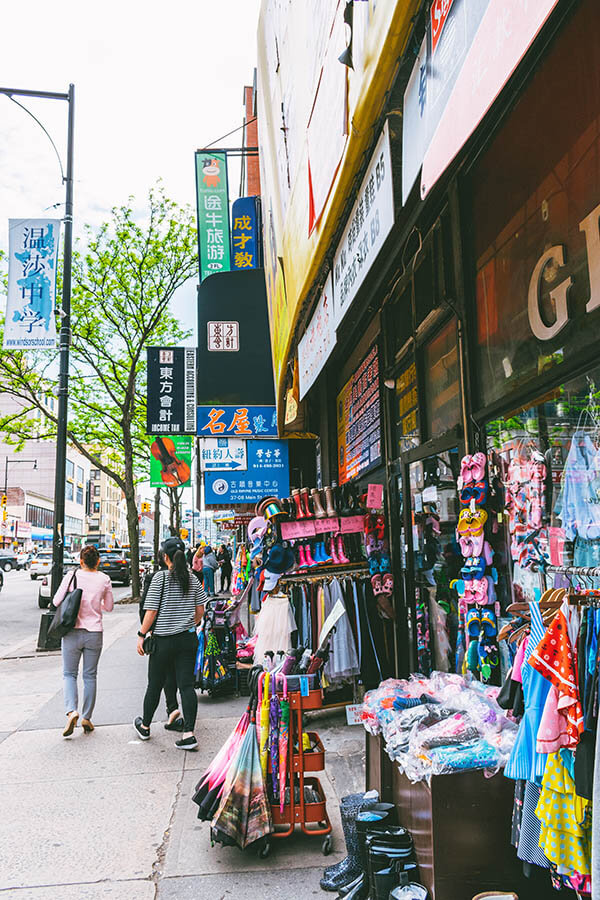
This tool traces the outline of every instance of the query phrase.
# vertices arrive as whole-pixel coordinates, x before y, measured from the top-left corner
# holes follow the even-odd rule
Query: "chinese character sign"
[[[270,440],[250,440],[247,444],[247,470],[242,472],[205,472],[205,503],[225,507],[241,503],[254,503],[266,496],[285,497],[289,495],[289,464],[288,441]]]
[[[238,352],[240,348],[239,335],[239,322],[233,321],[211,321],[207,323],[207,346],[209,351],[214,352]]]
[[[195,348],[179,347],[163,348],[150,346],[147,350],[147,425],[146,430],[148,434],[194,434],[196,422],[196,352]]]
[[[232,226],[231,230],[232,246],[231,252],[232,258],[232,269],[257,268],[260,264],[258,257],[259,242],[257,238],[257,213],[255,197],[238,198],[233,204],[232,211]]]
[[[197,411],[197,434],[202,437],[239,437],[243,438],[252,437],[277,437],[277,429],[276,406],[198,406]]]
[[[374,345],[337,397],[337,417],[339,485],[353,479],[381,461],[381,426],[378,346]]]
[[[230,250],[229,207],[226,154],[218,152],[196,152],[197,219],[198,223],[198,238],[200,273],[200,281],[217,272],[230,270]]]
[[[34,219],[9,219],[9,257],[8,290],[4,338],[4,349],[30,348],[52,348],[56,346],[56,329],[54,315],[56,280],[60,227],[60,220]]]

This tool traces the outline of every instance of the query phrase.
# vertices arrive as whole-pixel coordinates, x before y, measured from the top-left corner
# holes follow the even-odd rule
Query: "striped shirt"
[[[157,636],[163,636],[181,633],[195,628],[195,608],[207,602],[207,596],[198,579],[190,573],[189,580],[189,588],[187,593],[183,593],[178,581],[167,571],[157,573],[153,578],[148,591],[144,605],[144,610],[158,610],[160,604],[160,611],[151,630]]]

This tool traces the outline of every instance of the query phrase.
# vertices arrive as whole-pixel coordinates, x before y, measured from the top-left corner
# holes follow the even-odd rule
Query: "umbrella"
[[[205,820],[212,818],[217,810],[228,770],[232,759],[238,751],[250,723],[250,715],[247,709],[198,783],[192,799],[199,807],[198,818]]]
[[[259,751],[255,728],[248,727],[237,753],[231,762],[224,787],[221,802],[211,824],[216,835],[225,835],[232,840],[242,849],[274,831],[268,799],[262,774]]]
[[[198,637],[198,648],[194,673],[197,678],[203,667],[204,655],[205,642],[205,638],[204,631],[201,631]]]
[[[279,738],[279,789],[280,811],[283,812],[285,797],[285,790],[287,771],[287,762],[289,735],[290,707],[287,698],[287,677],[282,675],[284,683],[283,696],[280,702],[281,717],[280,721]]]
[[[270,700],[269,717],[269,743],[271,763],[273,793],[276,799],[278,795],[279,752],[279,734],[281,714],[281,708],[279,698],[275,691]]]
[[[260,740],[259,744],[260,752],[260,759],[263,778],[266,779],[268,764],[269,734],[269,723],[270,703],[269,699],[270,673],[268,672],[263,675],[263,692],[262,701],[259,708],[260,726]]]
[[[224,684],[232,678],[232,674],[223,663],[221,657],[221,648],[215,635],[211,632],[208,637],[204,655],[204,663],[202,673],[202,687],[211,690]]]

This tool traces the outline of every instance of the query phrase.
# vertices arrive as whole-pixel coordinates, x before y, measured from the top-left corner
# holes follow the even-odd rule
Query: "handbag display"
[[[79,613],[82,595],[82,589],[77,587],[76,573],[74,569],[68,591],[62,601],[57,608],[47,633],[61,638],[71,631],[75,626],[77,618]]]
[[[150,655],[155,652],[157,645],[156,637],[154,636],[153,632],[149,632],[143,640],[142,648],[145,655]],[[166,570],[163,574],[163,578],[161,588],[161,592],[157,614],[154,624],[157,622],[160,612],[164,592],[164,588],[167,574]]]

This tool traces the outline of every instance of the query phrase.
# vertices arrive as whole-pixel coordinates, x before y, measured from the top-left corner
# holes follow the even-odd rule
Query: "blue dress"
[[[544,635],[545,630],[538,601],[530,601],[531,619],[531,630],[521,669],[525,711],[520,724],[514,746],[504,771],[506,777],[528,781],[541,785],[546,765],[547,755],[538,753],[536,749],[537,734],[548,693],[552,685],[538,671],[528,664],[531,654]]]

